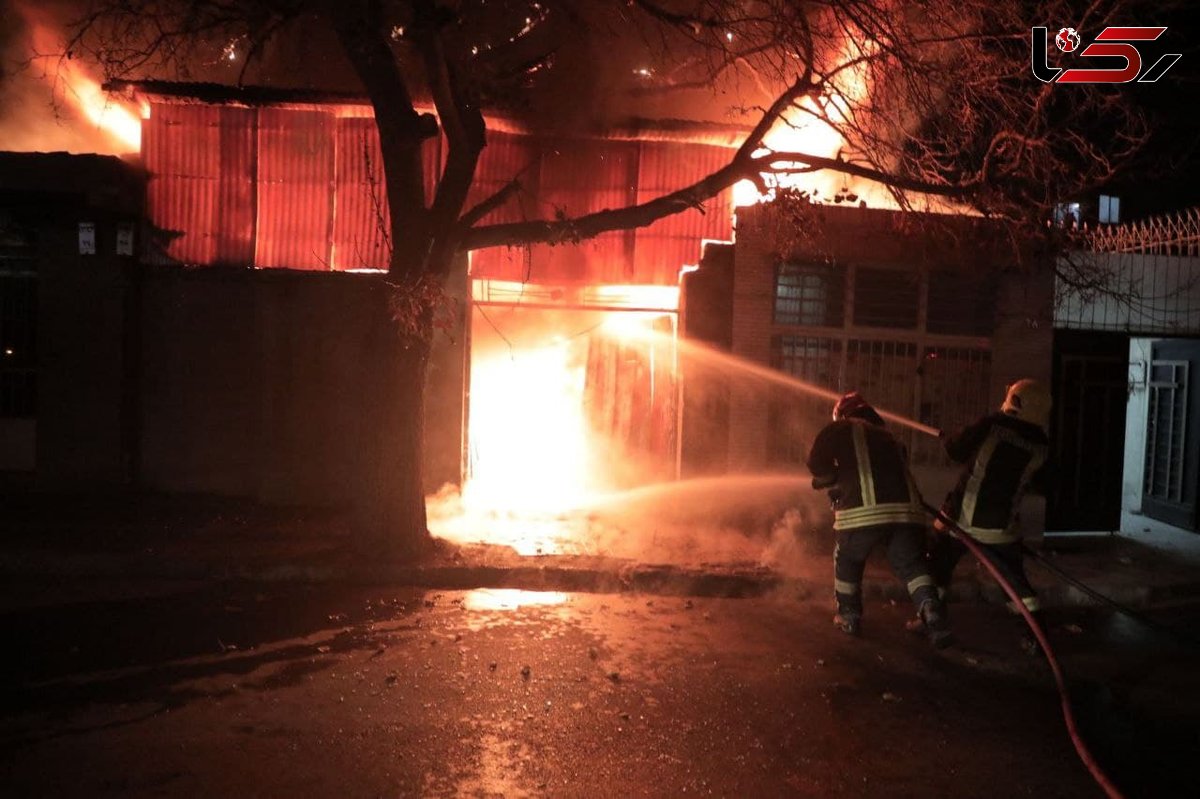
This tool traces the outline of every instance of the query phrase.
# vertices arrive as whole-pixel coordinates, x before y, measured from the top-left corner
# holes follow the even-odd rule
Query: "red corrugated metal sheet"
[[[698,263],[702,239],[730,240],[732,233],[732,191],[728,190],[704,203],[704,212],[694,209],[670,216],[636,232],[633,268],[641,283],[674,284],[683,265]],[[727,165],[734,152],[726,148],[694,144],[659,142],[642,142],[638,181],[637,202],[641,203],[686,186]]]
[[[537,193],[538,215],[543,218],[553,218],[561,213],[569,217],[629,205],[636,193],[638,146],[636,142],[620,141],[595,141],[577,142],[563,141],[544,147],[540,167],[540,180]],[[634,282],[631,265],[633,231],[613,231],[582,242],[577,245],[559,246],[538,245],[532,249],[533,280],[543,282],[573,281],[622,283]]]
[[[505,204],[482,219],[484,224],[496,224],[537,218],[538,212],[534,196],[537,191],[540,177],[540,154],[531,137],[504,133],[489,133],[487,145],[480,159],[474,184],[468,198],[468,208],[492,196],[515,178],[519,178],[523,189],[509,198]],[[531,276],[531,255],[529,247],[496,247],[472,252],[471,257],[471,272],[477,276],[519,281]]]
[[[264,108],[258,111],[258,197],[255,266],[325,270],[331,269],[335,118],[330,112]]]
[[[166,255],[183,263],[249,265],[252,260],[254,232],[255,112],[249,109],[195,105],[153,105],[150,118],[144,122],[143,159],[151,178],[148,188],[148,202],[155,224],[172,235]]]
[[[388,207],[379,140],[373,120],[368,118],[345,118],[337,120],[336,159],[336,179],[332,255],[332,269],[387,268],[389,254]]]
[[[248,265],[253,262],[255,247],[257,193],[256,189],[258,152],[257,143],[257,110],[245,108],[228,107],[221,109],[220,126],[220,147],[221,157],[217,212],[214,217],[214,230],[216,245],[215,262],[224,265]]]
[[[297,269],[385,268],[388,251],[378,217],[387,210],[377,129],[370,118],[338,115],[339,108],[311,110],[158,104],[146,124],[143,157],[154,178],[148,191],[152,218],[161,227],[181,233],[169,250],[174,258],[196,264],[226,263]],[[519,174],[524,189],[484,220],[489,223],[582,214],[644,201],[686,185],[726,164],[732,152],[727,148],[698,144],[594,140],[550,141],[517,134],[493,133],[481,159],[468,207],[490,196]],[[701,238],[729,239],[732,209],[729,191],[706,203],[705,213],[692,209],[637,231],[616,231],[576,245],[495,248],[472,254],[472,271],[475,276],[540,282],[675,283],[680,265],[697,261]],[[432,198],[443,154],[438,138],[427,143],[423,156],[427,198]]]
[[[151,176],[147,189],[147,200],[153,222],[171,238],[166,252],[170,258],[187,263],[213,264],[215,251],[212,216],[216,209],[217,183],[220,171],[219,138],[217,134],[220,108],[206,106],[154,105],[143,125],[142,155],[145,166]]]

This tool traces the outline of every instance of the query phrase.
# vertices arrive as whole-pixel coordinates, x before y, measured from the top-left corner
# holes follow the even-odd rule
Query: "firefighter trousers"
[[[1018,542],[1002,544],[985,544],[976,542],[995,567],[1016,590],[1026,608],[1033,612],[1040,610],[1039,600],[1025,573],[1021,548]],[[954,569],[964,554],[968,552],[967,547],[954,536],[936,527],[929,553],[930,570],[940,592],[944,594],[951,582]]]
[[[937,590],[924,558],[924,540],[926,531],[923,525],[905,524],[889,524],[837,531],[834,556],[835,566],[835,594],[839,615],[858,617],[862,615],[862,579],[868,555],[878,546],[885,546],[888,560],[894,573],[904,582],[913,601],[919,611],[924,602],[931,600],[939,605]]]

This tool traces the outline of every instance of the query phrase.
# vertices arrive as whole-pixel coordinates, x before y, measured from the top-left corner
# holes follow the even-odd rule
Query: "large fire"
[[[104,91],[96,72],[66,51],[66,45],[56,26],[31,7],[18,3],[17,8],[29,27],[30,62],[33,70],[48,84],[55,112],[66,110],[63,121],[69,122],[74,118],[84,122],[89,130],[89,151],[121,154],[139,152],[141,140],[141,120],[149,115],[149,105],[134,106]]]
[[[824,158],[834,158],[845,154],[847,143],[842,128],[851,122],[855,106],[863,102],[870,92],[872,79],[861,47],[849,40],[837,53],[829,82],[831,91],[819,100],[807,95],[777,122],[763,139],[763,146],[755,155],[774,153],[799,153]],[[836,196],[853,194],[876,205],[891,205],[891,198],[881,186],[826,170],[763,176],[768,190],[762,194],[753,181],[743,180],[734,186],[734,206],[742,207],[773,199],[777,188],[793,188],[815,193],[817,201],[827,201]]]
[[[511,303],[477,302],[472,313],[465,476],[461,494],[435,498],[430,504],[430,527],[437,535],[463,542],[481,541],[509,545],[522,554],[551,554],[564,551],[564,542],[581,537],[573,525],[586,525],[587,512],[615,491],[675,476],[674,428],[676,405],[673,317],[679,300],[677,287],[600,285],[584,287],[566,303],[555,289],[556,301],[534,302],[535,287]],[[628,331],[643,328],[664,331],[658,338],[630,337]]]

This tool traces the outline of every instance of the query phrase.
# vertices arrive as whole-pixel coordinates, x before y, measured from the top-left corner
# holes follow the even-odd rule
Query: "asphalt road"
[[[997,607],[959,607],[953,615],[962,646],[941,654],[902,629],[907,607],[868,605],[864,638],[852,641],[831,627],[828,604],[782,597],[722,600],[636,595],[534,594],[510,591],[426,592],[409,588],[60,584],[8,586],[0,592],[4,641],[0,726],[0,796],[126,796],[281,797],[486,796],[623,797],[731,796],[1093,797],[1101,795],[1073,752],[1047,668],[1018,649],[1019,622]],[[1058,617],[1051,632],[1073,682],[1081,723],[1098,757],[1129,796],[1195,795],[1192,761],[1200,748],[1200,658],[1117,618],[1096,613]],[[1190,623],[1194,611],[1160,615],[1166,623]]]

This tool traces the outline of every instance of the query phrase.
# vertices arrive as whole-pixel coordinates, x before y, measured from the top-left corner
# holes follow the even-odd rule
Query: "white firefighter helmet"
[[[1038,426],[1048,431],[1052,401],[1050,393],[1044,383],[1031,379],[1022,379],[1008,386],[1006,396],[1001,408],[1002,412]]]

